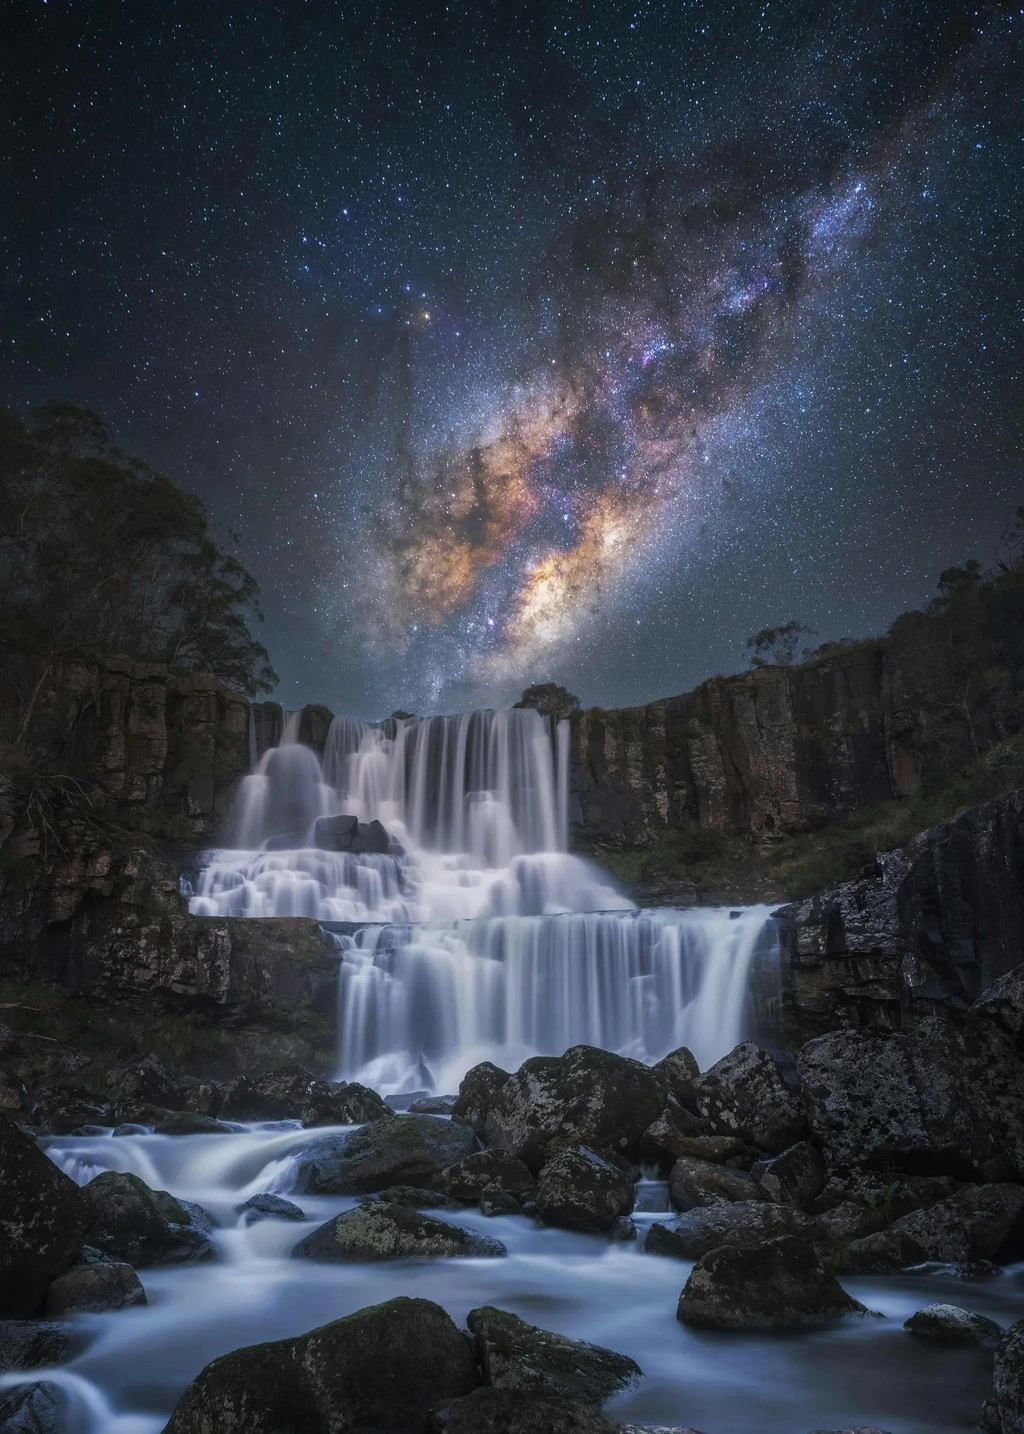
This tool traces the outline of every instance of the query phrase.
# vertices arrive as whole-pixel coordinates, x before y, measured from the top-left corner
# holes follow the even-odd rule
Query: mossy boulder
[[[435,1219],[401,1204],[375,1201],[345,1212],[321,1225],[298,1243],[292,1252],[293,1258],[357,1262],[376,1262],[405,1258],[494,1257],[506,1255],[505,1247],[498,1241],[476,1235],[455,1225]]]
[[[394,1185],[431,1186],[435,1174],[473,1153],[478,1146],[474,1134],[466,1125],[425,1115],[391,1114],[349,1134],[323,1136],[307,1148],[298,1164],[297,1189],[311,1193],[344,1195],[371,1193]]]

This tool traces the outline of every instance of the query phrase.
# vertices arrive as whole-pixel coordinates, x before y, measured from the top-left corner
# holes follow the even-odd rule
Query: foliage
[[[552,717],[556,720],[562,720],[570,717],[580,709],[580,700],[563,686],[552,682],[531,685],[524,690],[518,702],[513,705],[518,709],[532,708],[543,715]]]
[[[748,638],[746,646],[752,650],[751,664],[756,667],[775,665],[792,665],[796,660],[798,644],[802,638],[814,635],[812,631],[796,619],[774,627],[767,627]]]
[[[411,720],[415,720],[415,714],[400,709],[396,709],[390,714],[392,720],[401,720],[406,721]]]
[[[250,697],[270,689],[276,680],[265,648],[250,635],[249,618],[260,620],[256,579],[214,540],[203,503],[145,464],[115,448],[101,419],[90,411],[61,403],[47,403],[25,420],[0,410],[0,642],[10,651],[30,652],[40,659],[34,690],[20,693],[23,740],[41,687],[55,664],[73,657],[87,658],[112,652],[167,665],[172,671],[207,671]]]

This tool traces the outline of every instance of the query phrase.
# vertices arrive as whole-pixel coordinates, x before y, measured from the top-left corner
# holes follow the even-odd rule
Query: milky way
[[[555,679],[600,705],[647,700],[743,664],[748,633],[796,617],[827,639],[881,630],[903,608],[926,600],[938,568],[971,555],[992,562],[1006,516],[1021,500],[1021,17],[1003,8],[936,3],[555,5],[362,7],[274,14],[182,4],[125,14],[52,3],[21,18],[11,49],[12,124],[3,375],[16,405],[57,394],[101,409],[123,439],[204,496],[260,579],[285,704],[317,698],[364,715],[508,702],[529,681]]]

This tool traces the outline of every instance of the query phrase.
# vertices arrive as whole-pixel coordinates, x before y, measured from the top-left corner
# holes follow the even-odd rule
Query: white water
[[[639,912],[597,866],[565,852],[569,787],[569,730],[527,709],[372,726],[348,717],[333,719],[322,760],[296,740],[298,713],[286,724],[281,746],[268,751],[240,789],[233,847],[211,853],[190,908],[198,916],[309,916],[335,925],[340,953],[337,1075],[389,1093],[454,1090],[468,1067],[485,1058],[513,1069],[532,1054],[556,1054],[585,1042],[651,1062],[685,1043],[705,1068],[743,1038],[751,961],[774,940],[766,909]],[[338,814],[381,820],[393,839],[389,855],[357,855],[313,846],[317,819]]]
[[[115,1314],[74,1316],[89,1345],[66,1369],[0,1377],[0,1385],[53,1378],[64,1386],[71,1409],[64,1434],[158,1434],[190,1378],[212,1359],[238,1346],[294,1335],[399,1294],[427,1297],[443,1305],[460,1326],[471,1308],[491,1303],[542,1326],[632,1355],[645,1373],[640,1386],[610,1402],[609,1413],[623,1421],[693,1427],[709,1434],[796,1434],[870,1423],[897,1434],[969,1434],[992,1382],[990,1349],[936,1350],[907,1336],[900,1326],[910,1313],[935,1300],[957,1303],[1008,1324],[1019,1314],[1024,1278],[1021,1266],[979,1283],[926,1275],[843,1281],[854,1295],[886,1317],[785,1337],[690,1330],[675,1320],[675,1307],[690,1264],[642,1253],[639,1247],[537,1226],[524,1216],[488,1220],[475,1210],[436,1216],[503,1240],[509,1252],[505,1259],[400,1261],[371,1266],[291,1261],[292,1246],[318,1224],[352,1204],[351,1200],[292,1193],[294,1156],[327,1131],[303,1131],[284,1123],[207,1136],[55,1137],[41,1142],[52,1159],[81,1183],[101,1168],[132,1171],[148,1182],[205,1206],[220,1221],[217,1263],[140,1271],[150,1303]],[[272,1189],[295,1200],[308,1216],[304,1224],[271,1220],[244,1227],[235,1208],[255,1192]],[[648,1181],[639,1188],[638,1228],[664,1217],[664,1187]]]

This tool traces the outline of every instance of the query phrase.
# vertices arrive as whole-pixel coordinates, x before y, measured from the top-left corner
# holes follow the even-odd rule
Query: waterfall
[[[530,709],[371,723],[343,716],[332,720],[322,758],[298,741],[301,713],[287,714],[279,745],[266,750],[239,790],[232,846],[208,854],[189,908],[198,916],[313,917],[333,931],[339,952],[338,1074],[390,1093],[454,1089],[467,1068],[483,1058],[513,1067],[529,1056],[587,1042],[650,1062],[685,1043],[705,1068],[744,1037],[751,962],[775,940],[768,909],[638,911],[597,865],[566,852],[571,753],[569,723],[554,724]],[[343,833],[354,849],[333,850],[339,829]]]

